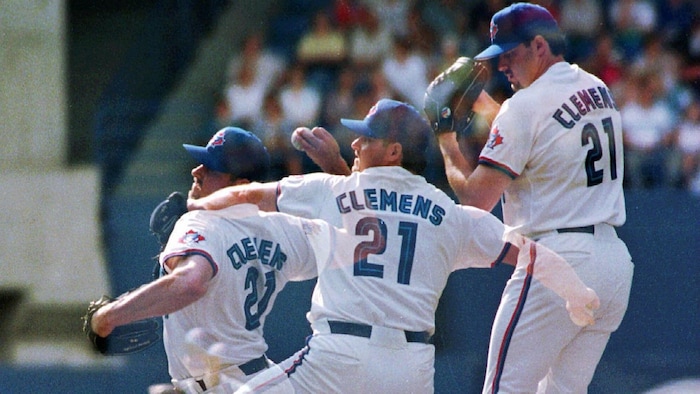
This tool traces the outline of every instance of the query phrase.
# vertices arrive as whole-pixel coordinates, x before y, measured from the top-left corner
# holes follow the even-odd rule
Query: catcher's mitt
[[[155,344],[160,339],[159,328],[159,321],[155,318],[151,318],[116,327],[107,337],[101,337],[94,332],[91,325],[92,318],[96,311],[115,300],[107,296],[102,296],[99,300],[93,301],[89,304],[86,314],[83,318],[83,331],[90,341],[94,349],[105,355],[118,355],[127,354],[143,350]]]
[[[489,79],[490,75],[488,68],[482,63],[467,57],[460,57],[451,66],[436,77],[427,88],[424,98],[424,110],[433,129],[436,134],[451,132],[463,133],[469,125],[473,117],[473,105],[482,90]]]
[[[187,200],[185,196],[179,192],[173,192],[153,210],[150,217],[149,226],[150,230],[157,238],[162,251],[165,246],[174,227],[176,222],[183,214],[187,212]]]

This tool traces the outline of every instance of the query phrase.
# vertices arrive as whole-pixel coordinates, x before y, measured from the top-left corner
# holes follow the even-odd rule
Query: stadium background
[[[91,354],[80,332],[80,315],[88,301],[104,292],[116,294],[148,281],[157,247],[147,228],[149,211],[172,190],[188,190],[192,164],[180,144],[208,137],[215,96],[227,63],[245,34],[277,23],[275,28],[287,28],[288,38],[300,31],[309,12],[324,1],[302,0],[288,1],[285,22],[271,20],[271,6],[281,7],[282,2],[266,1],[88,1],[13,1],[0,4],[3,72],[2,85],[2,201],[0,219],[6,230],[6,241],[0,257],[0,392],[137,393],[168,379],[162,345],[128,357],[107,359]],[[697,224],[700,217],[700,199],[678,189],[628,191],[628,222],[619,232],[629,245],[636,267],[629,311],[619,331],[613,335],[591,385],[590,393],[639,393],[674,379],[700,377],[700,279],[695,264],[700,252]],[[490,323],[509,269],[505,267],[494,270],[466,270],[452,276],[438,311],[436,386],[437,393],[477,392],[483,375]],[[279,360],[302,346],[308,328],[304,319],[313,282],[290,284],[279,297],[266,326],[271,358]],[[100,172],[108,162],[118,169],[117,181],[107,182]]]

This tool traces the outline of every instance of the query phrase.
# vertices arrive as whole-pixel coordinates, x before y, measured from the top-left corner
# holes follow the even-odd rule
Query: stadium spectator
[[[629,188],[649,188],[667,185],[673,186],[678,177],[677,158],[673,143],[674,114],[668,102],[663,99],[660,77],[653,72],[637,72],[632,75],[627,88],[631,98],[620,108],[625,146],[625,182]]]
[[[609,87],[614,91],[625,75],[625,69],[622,63],[622,54],[617,50],[612,36],[606,32],[602,32],[595,40],[593,52],[587,57],[581,60],[582,67],[598,77]]]
[[[408,25],[407,23],[410,12],[417,0],[366,0],[368,7],[372,9],[379,19],[390,31],[393,36],[397,35],[400,36],[408,34]]]
[[[414,51],[410,41],[405,37],[397,36],[394,40],[393,50],[390,55],[386,57],[382,65],[382,70],[385,78],[394,91],[398,93],[401,100],[410,104],[417,108],[422,108],[425,90],[428,85],[428,77],[429,69],[426,60]]]
[[[363,15],[359,22],[349,33],[349,59],[352,66],[359,70],[369,70],[380,65],[387,53],[390,53],[393,44],[391,32],[386,25],[381,22],[373,10],[368,9]]]
[[[291,144],[291,133],[296,125],[285,117],[277,95],[272,92],[267,94],[261,107],[259,114],[256,118],[250,130],[259,137],[267,148],[270,155],[270,179],[277,179],[286,175],[299,174],[303,173],[302,158],[300,152],[296,151]]]
[[[383,98],[397,99],[399,95],[390,85],[381,68],[376,68],[368,74],[363,75],[358,82],[355,88],[355,107],[362,108],[354,115],[366,113],[373,104],[374,103]],[[357,103],[358,100],[364,103]]]
[[[662,79],[663,86],[664,90],[668,91],[674,88],[679,82],[679,75],[680,59],[676,52],[667,48],[663,37],[657,33],[650,33],[643,38],[642,49],[631,65],[633,69],[646,69],[659,75]]]
[[[643,38],[646,34],[653,32],[656,26],[657,20],[657,14],[653,2],[646,0],[616,0],[608,6],[608,17],[611,24],[611,28],[615,38],[616,46],[624,51],[625,58],[629,60],[634,59],[642,48]]]
[[[304,68],[301,64],[294,64],[288,72],[286,81],[279,92],[279,97],[285,118],[298,126],[303,125],[316,125],[320,115],[322,94],[307,81],[306,72]]]
[[[332,18],[338,28],[344,33],[351,30],[361,22],[366,12],[366,8],[360,0],[334,0],[330,6]]]
[[[682,79],[691,86],[693,87],[696,95],[700,95],[700,18],[695,18],[693,22],[693,26],[687,40],[684,52],[685,60],[681,70]]]
[[[683,50],[687,39],[692,31],[693,19],[698,19],[698,11],[700,11],[697,1],[694,6],[692,0],[657,0],[658,20],[657,24],[658,28],[658,34],[669,47],[675,50]]]
[[[228,71],[228,84],[237,80],[241,69],[245,64],[251,65],[255,70],[256,83],[264,86],[266,92],[278,83],[286,66],[286,62],[284,58],[265,46],[263,35],[259,33],[253,33],[244,39],[242,50],[229,60]]]
[[[225,109],[222,114],[225,117],[219,122],[227,125],[240,127],[248,130],[257,116],[262,106],[266,91],[265,84],[258,82],[257,75],[257,70],[254,64],[250,63],[246,63],[241,66],[237,79],[231,82],[226,88],[224,98]]]
[[[322,125],[334,125],[339,124],[341,118],[346,118],[352,115],[355,87],[357,83],[356,73],[352,67],[346,67],[340,70],[336,83],[326,95],[324,101],[322,109]]]
[[[316,86],[322,93],[326,92],[334,81],[335,75],[347,59],[348,53],[346,38],[342,31],[336,27],[327,10],[323,9],[314,14],[311,29],[303,34],[296,46],[296,61],[305,67],[309,82]]]
[[[457,0],[437,0],[424,2],[420,6],[420,20],[435,33],[438,40],[447,35],[454,35],[458,33],[463,22],[462,20],[469,11],[466,2]]]
[[[682,173],[681,177],[683,187],[691,191],[694,186],[693,182],[700,178],[700,100],[696,97],[687,107],[677,128],[676,135],[676,143],[682,155]]]
[[[560,7],[560,15],[559,24],[561,29],[567,36],[567,44],[568,44],[566,57],[569,62],[577,62],[581,59],[589,56],[594,49],[595,39],[603,30],[604,17],[605,12],[600,1],[596,0],[562,0]]]

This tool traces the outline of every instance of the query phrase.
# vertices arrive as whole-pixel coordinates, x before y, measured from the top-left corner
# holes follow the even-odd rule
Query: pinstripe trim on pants
[[[519,298],[510,320],[507,328],[505,331],[499,352],[495,375],[491,384],[491,393],[497,393],[499,389],[500,381],[503,372],[503,368],[507,354],[509,345],[514,331],[524,307],[532,280],[534,268],[534,264],[536,259],[536,247],[535,243],[530,243],[530,259]]]

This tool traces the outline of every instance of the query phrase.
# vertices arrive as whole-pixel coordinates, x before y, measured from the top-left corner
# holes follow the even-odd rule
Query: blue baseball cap
[[[372,138],[399,142],[403,150],[403,166],[418,172],[424,168],[426,159],[425,155],[433,131],[426,119],[411,105],[391,99],[381,99],[370,109],[364,120],[340,119],[341,124],[357,134]]]
[[[476,60],[487,60],[498,56],[515,48],[521,43],[527,42],[539,34],[544,35],[551,33],[555,33],[559,34],[560,30],[556,21],[549,11],[545,8],[539,5],[528,3],[515,3],[497,12],[492,18],[490,25],[490,33],[491,45],[483,51],[473,58]]]
[[[395,140],[404,144],[405,136],[420,137],[412,143],[422,143],[421,135],[429,136],[431,132],[430,126],[415,108],[405,103],[390,99],[381,99],[371,108],[366,116],[363,120],[343,119],[340,120],[341,124],[357,134],[363,135],[371,138],[382,139]]]
[[[259,138],[252,133],[237,127],[226,127],[216,132],[205,147],[183,144],[185,149],[197,162],[214,171],[231,174],[239,178],[243,178],[253,181],[262,181],[266,179],[270,164],[270,158],[267,150]]]

